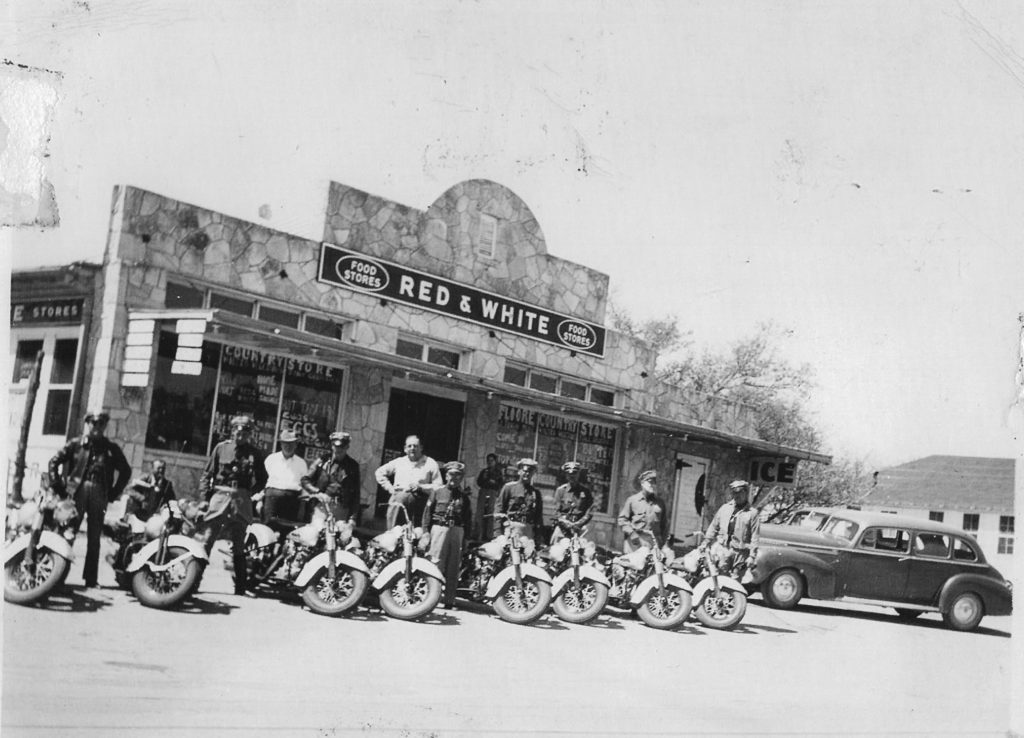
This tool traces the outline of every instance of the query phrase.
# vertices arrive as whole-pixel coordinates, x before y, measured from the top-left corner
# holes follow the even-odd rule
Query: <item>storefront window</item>
[[[159,335],[153,394],[146,439],[146,447],[202,455],[207,454],[211,415],[213,411],[220,345],[208,342],[203,345],[201,359],[201,372],[198,376],[171,374],[171,368],[177,348],[177,334],[165,331]]]
[[[42,434],[47,435],[67,435],[72,390],[68,389],[53,389],[48,392],[44,413]]]
[[[333,367],[309,362],[291,362],[287,372],[281,407],[281,429],[290,428],[299,436],[300,444],[297,452],[311,463],[321,454],[330,449],[329,436],[337,427],[337,414],[342,371]]]
[[[18,341],[16,350],[12,380],[12,384],[27,380],[31,375],[34,365],[37,353],[43,349],[43,339],[37,340],[28,340]]]
[[[539,467],[534,483],[542,492],[549,504],[555,487],[565,481],[561,472],[562,464],[570,460],[578,460],[585,467],[585,482],[590,486],[595,498],[595,512],[609,512],[610,491],[617,434],[617,429],[613,426],[533,410],[513,405],[502,404],[499,411],[495,453],[510,474],[519,458],[532,457],[538,461]]]
[[[257,350],[233,346],[225,346],[223,350],[220,382],[217,391],[216,411],[214,417],[214,444],[230,437],[230,421],[232,417],[243,414],[252,417],[256,425],[251,439],[254,444],[265,449],[274,449],[278,406],[281,400],[283,362],[281,358]]]

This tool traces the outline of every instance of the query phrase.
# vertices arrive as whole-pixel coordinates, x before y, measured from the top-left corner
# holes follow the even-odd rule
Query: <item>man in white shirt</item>
[[[400,503],[405,505],[408,520],[415,522],[420,520],[426,501],[427,495],[432,488],[443,484],[439,467],[435,460],[423,454],[422,444],[417,436],[412,435],[406,438],[404,448],[405,456],[396,458],[377,468],[375,475],[376,482],[391,495],[389,503]],[[386,516],[388,530],[406,520],[398,515],[401,508],[389,506]]]
[[[263,503],[263,522],[269,525],[274,518],[289,520],[298,520],[299,510],[300,481],[308,472],[307,464],[303,459],[295,455],[298,439],[293,430],[283,430],[279,437],[280,451],[267,456],[264,465],[268,476]]]

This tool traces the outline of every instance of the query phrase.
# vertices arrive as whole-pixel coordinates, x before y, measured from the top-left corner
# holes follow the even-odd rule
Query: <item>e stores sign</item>
[[[388,299],[542,341],[578,352],[600,357],[604,355],[605,329],[591,323],[393,263],[370,257],[323,242],[318,277],[320,281],[372,294]]]

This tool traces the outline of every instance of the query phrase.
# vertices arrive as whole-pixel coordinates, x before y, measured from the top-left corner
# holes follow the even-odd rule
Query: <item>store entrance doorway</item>
[[[458,399],[462,393],[428,394],[424,392],[393,386],[391,390],[383,452],[379,463],[383,464],[404,454],[404,441],[410,435],[417,435],[422,442],[425,454],[433,458],[440,465],[459,458],[465,404],[463,399]],[[386,514],[386,504],[389,498],[388,493],[378,484],[374,518],[383,520]]]
[[[674,496],[672,508],[673,514],[672,533],[678,543],[696,544],[694,533],[703,530],[703,521],[711,513],[705,509],[705,484],[709,463],[708,459],[677,453]]]

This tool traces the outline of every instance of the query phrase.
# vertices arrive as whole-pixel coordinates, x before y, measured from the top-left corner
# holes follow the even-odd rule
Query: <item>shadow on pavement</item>
[[[435,610],[427,615],[419,619],[415,622],[431,625],[449,626],[456,625],[460,623],[459,619],[451,615]]]
[[[389,619],[379,610],[367,608],[366,606],[360,606],[355,609],[348,612],[340,616],[340,619],[344,619],[365,622],[381,622]]]
[[[800,603],[791,611],[833,617],[850,618],[859,620],[884,622],[909,627],[934,629],[955,632],[942,621],[925,617],[920,617],[913,620],[900,620],[895,613],[884,611],[876,612],[872,611],[850,610],[818,605]],[[1008,638],[1012,636],[1009,632],[981,626],[971,632],[977,634]],[[750,602],[766,609],[772,609],[759,600]]]
[[[560,630],[568,630],[570,629],[554,616],[549,614],[547,614],[532,623],[527,624],[527,627],[530,627],[543,630],[551,630],[555,631]]]
[[[745,634],[756,634],[760,632],[793,634],[799,631],[787,628],[782,628],[770,626],[749,624],[743,622],[731,629],[731,632]],[[730,632],[729,629],[719,629],[718,632]]]
[[[616,618],[602,615],[587,623],[581,624],[586,627],[597,629],[614,630],[624,630],[624,625]]]
[[[193,596],[180,606],[173,611],[188,614],[203,614],[226,615],[239,607],[219,600],[208,600]]]
[[[95,612],[110,606],[111,600],[101,595],[98,597],[90,595],[90,591],[82,586],[70,587],[65,585],[43,601],[27,605],[14,605],[19,606],[66,612]]]

